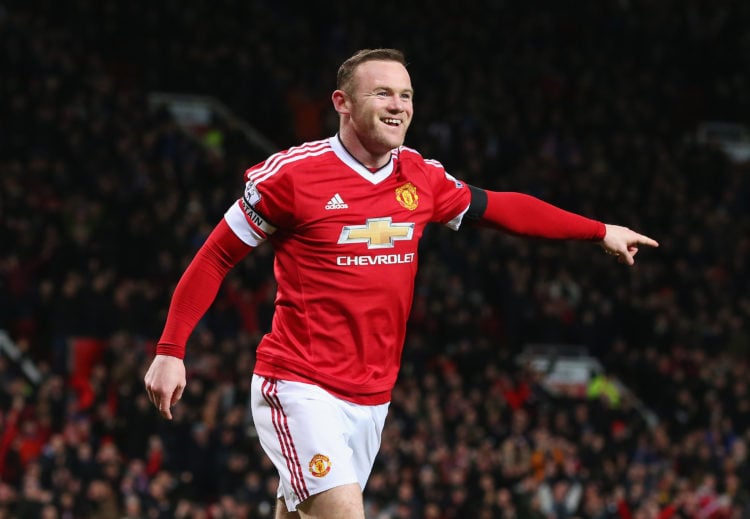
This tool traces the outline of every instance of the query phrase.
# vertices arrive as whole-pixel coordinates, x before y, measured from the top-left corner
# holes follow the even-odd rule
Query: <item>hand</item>
[[[638,233],[626,227],[615,225],[605,224],[606,230],[605,236],[599,243],[606,253],[617,257],[618,261],[630,265],[634,264],[634,257],[637,253],[639,244],[654,247],[659,247],[658,242],[644,235]]]
[[[146,388],[150,401],[156,406],[163,417],[172,420],[172,415],[170,409],[181,397],[186,384],[186,373],[183,361],[179,358],[165,355],[156,355],[144,378]]]

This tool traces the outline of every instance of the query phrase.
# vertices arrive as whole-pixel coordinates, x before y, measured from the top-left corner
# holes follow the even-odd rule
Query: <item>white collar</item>
[[[392,154],[388,163],[375,172],[372,172],[351,154],[344,146],[337,135],[329,138],[329,142],[333,150],[339,159],[365,179],[373,184],[378,184],[384,180],[391,174],[394,169],[394,159]]]

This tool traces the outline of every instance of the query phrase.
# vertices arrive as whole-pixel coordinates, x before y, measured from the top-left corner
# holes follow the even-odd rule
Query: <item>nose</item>
[[[394,94],[389,97],[388,110],[393,111],[400,112],[405,110],[405,106],[407,102],[399,94]]]

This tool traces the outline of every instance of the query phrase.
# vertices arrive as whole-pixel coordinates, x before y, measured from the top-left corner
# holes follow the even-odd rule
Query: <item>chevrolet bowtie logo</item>
[[[372,218],[367,220],[365,225],[352,225],[344,226],[337,244],[356,243],[367,243],[368,249],[393,248],[395,240],[408,240],[412,239],[414,227],[414,223],[392,223],[392,217],[386,217],[382,218]]]

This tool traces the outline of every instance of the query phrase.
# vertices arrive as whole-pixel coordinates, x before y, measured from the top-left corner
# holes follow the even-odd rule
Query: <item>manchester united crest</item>
[[[418,205],[419,197],[417,193],[417,188],[410,182],[407,183],[395,189],[396,199],[402,206],[412,211],[416,209]]]
[[[325,476],[330,472],[331,468],[331,464],[330,459],[326,456],[322,454],[317,454],[312,457],[309,463],[309,469],[311,474],[316,477],[321,478]]]

